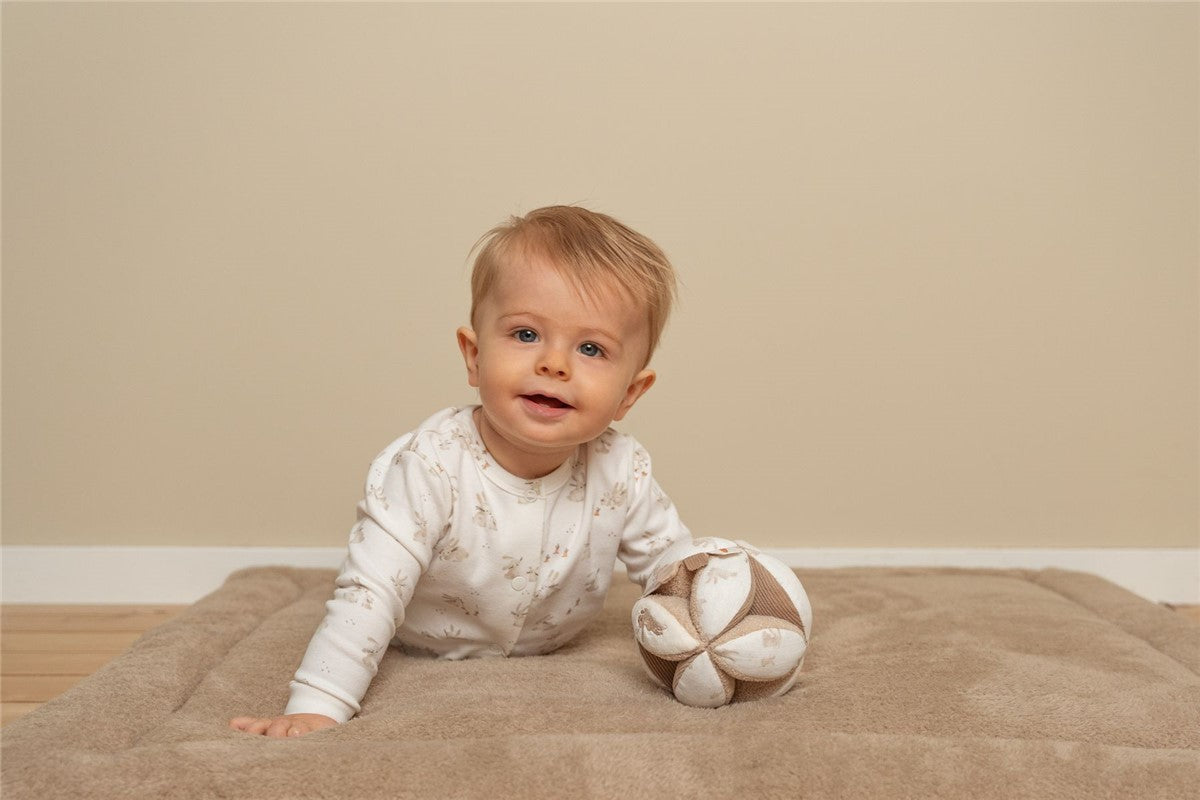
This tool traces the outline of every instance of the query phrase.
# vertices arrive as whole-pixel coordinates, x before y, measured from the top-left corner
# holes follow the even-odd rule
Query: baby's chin
[[[539,426],[519,431],[516,442],[510,439],[510,443],[531,454],[568,456],[571,451],[596,439],[607,429],[607,425],[597,431],[590,428],[581,430],[565,426],[552,425]]]

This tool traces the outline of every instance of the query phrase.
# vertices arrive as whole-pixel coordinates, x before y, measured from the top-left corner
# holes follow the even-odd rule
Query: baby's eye
[[[532,343],[538,341],[538,336],[536,332],[530,329],[519,329],[513,334],[518,341],[525,343]]]
[[[603,355],[604,351],[595,343],[588,342],[583,344],[579,347],[579,352],[588,357],[598,357]]]

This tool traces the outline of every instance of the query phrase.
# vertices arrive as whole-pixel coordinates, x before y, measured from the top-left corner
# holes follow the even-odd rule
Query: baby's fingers
[[[250,734],[263,735],[273,738],[281,738],[298,737],[328,727],[338,725],[337,721],[331,718],[315,714],[293,714],[268,718],[246,717],[238,717],[230,720],[230,727]]]
[[[230,727],[250,734],[261,735],[265,733],[273,721],[267,718],[247,717],[239,717],[231,720]]]
[[[278,717],[271,721],[265,732],[268,737],[277,738],[283,738],[287,736],[292,729],[301,727],[294,720],[287,716]]]

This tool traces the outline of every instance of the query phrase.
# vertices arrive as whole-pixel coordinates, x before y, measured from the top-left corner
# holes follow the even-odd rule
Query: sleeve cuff
[[[303,713],[320,714],[331,718],[340,723],[345,723],[359,711],[359,707],[347,703],[320,689],[293,680],[290,685],[290,697],[284,712],[285,715]]]

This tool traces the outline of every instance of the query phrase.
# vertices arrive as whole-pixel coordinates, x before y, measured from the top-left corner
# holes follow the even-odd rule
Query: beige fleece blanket
[[[618,580],[602,618],[566,648],[543,657],[447,662],[417,659],[390,650],[357,718],[344,725],[294,740],[273,740],[229,730],[226,721],[235,715],[280,713],[289,682],[332,589],[333,571],[268,568],[241,571],[180,616],[145,634],[126,653],[61,697],[3,729],[0,766],[3,800],[59,798],[520,798],[866,797],[1195,798],[1200,775],[1200,626],[1091,575],[1059,571],[980,571],[945,569],[847,569],[798,571],[814,604],[814,632],[802,679],[789,695],[710,710],[685,707],[654,686],[643,672],[628,620],[637,587]]]

